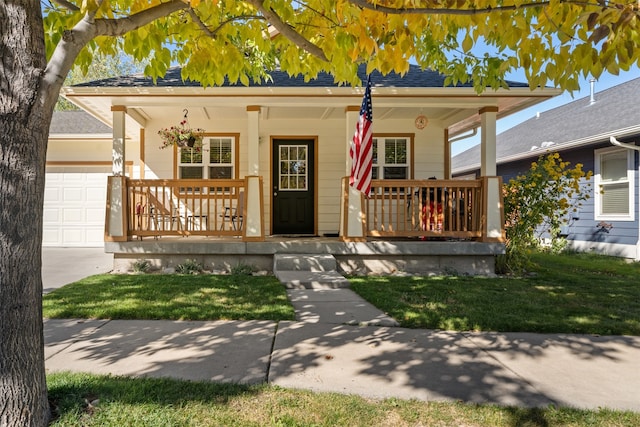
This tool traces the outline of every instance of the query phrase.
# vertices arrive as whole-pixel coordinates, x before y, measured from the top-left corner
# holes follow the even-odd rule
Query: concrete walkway
[[[48,319],[44,321],[46,369],[50,372],[68,370],[104,374],[176,378],[190,380],[248,383],[268,382],[283,387],[354,394],[372,398],[392,397],[436,401],[459,401],[531,407],[554,405],[593,409],[606,408],[640,411],[640,337],[612,336],[604,337],[562,334],[498,333],[464,333],[396,328],[395,321],[347,289],[288,289],[288,294],[296,311],[297,321],[219,321],[205,322]],[[51,274],[43,283],[46,289],[54,287]],[[89,271],[101,272],[101,268],[89,265]]]
[[[535,407],[554,405],[596,409],[601,407],[640,411],[640,368],[640,337],[600,337],[559,334],[549,335],[521,333],[462,333],[375,326],[355,326],[322,321],[326,315],[314,314],[308,303],[306,309],[298,312],[302,321],[273,322],[269,321],[227,321],[205,322],[90,320],[45,320],[46,364],[48,372],[69,370],[105,374],[177,378],[191,380],[249,383],[267,382],[284,387],[353,394],[371,398],[396,398],[436,401],[459,401]],[[337,317],[342,317],[343,307],[336,303]],[[298,290],[297,299],[306,299]]]
[[[55,289],[91,275],[107,273],[113,270],[113,254],[108,254],[104,252],[104,248],[74,248],[42,247],[42,269],[43,291],[45,294]]]

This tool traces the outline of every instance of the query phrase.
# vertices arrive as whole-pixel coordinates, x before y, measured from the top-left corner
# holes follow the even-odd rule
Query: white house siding
[[[104,245],[104,226],[106,202],[107,176],[111,175],[111,139],[91,140],[62,140],[50,139],[47,155],[47,163],[43,212],[43,246],[74,247],[99,247]],[[137,172],[139,152],[136,142],[129,144],[132,148],[127,148],[127,161],[133,161]]]

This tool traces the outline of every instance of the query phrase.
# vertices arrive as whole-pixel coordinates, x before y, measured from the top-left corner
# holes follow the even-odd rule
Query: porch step
[[[307,255],[303,254],[274,254],[273,272],[275,276],[288,289],[325,289],[348,288],[350,285],[348,280],[343,276],[337,272],[337,263],[334,257],[329,254],[312,254]]]
[[[299,271],[322,272],[336,271],[337,267],[337,263],[335,257],[330,254],[274,254],[273,263],[273,271]]]
[[[320,272],[302,271],[299,270],[295,271],[273,271],[277,279],[288,289],[328,289],[347,288],[351,285],[347,279],[336,271],[324,272]]]

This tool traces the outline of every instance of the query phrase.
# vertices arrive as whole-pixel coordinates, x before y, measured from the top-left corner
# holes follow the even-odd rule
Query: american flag
[[[350,148],[351,168],[350,181],[350,185],[362,193],[369,198],[371,187],[373,146],[372,135],[372,118],[371,81],[369,75],[367,82],[356,130]]]

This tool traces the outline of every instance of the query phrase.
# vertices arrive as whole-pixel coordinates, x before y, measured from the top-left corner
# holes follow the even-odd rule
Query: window
[[[631,150],[613,148],[609,149],[596,150],[595,157],[595,220],[634,220],[634,215],[633,207],[634,203],[633,184],[634,180],[633,163],[633,154]]]
[[[178,160],[178,178],[183,179],[231,179],[236,178],[237,137],[233,136],[205,136],[203,140],[202,149],[184,147],[179,149]]]
[[[411,175],[409,166],[410,164],[410,143],[408,137],[373,137],[373,158],[372,179],[409,179]]]

